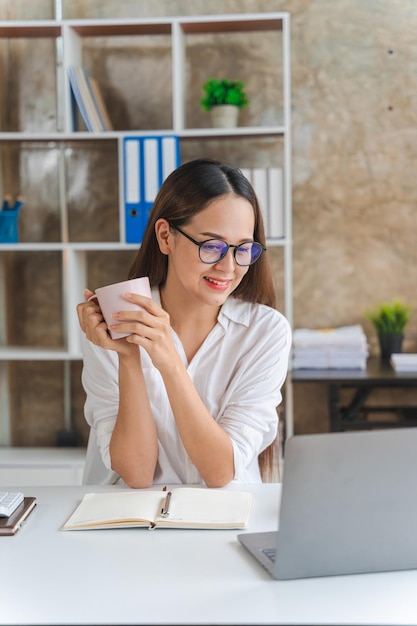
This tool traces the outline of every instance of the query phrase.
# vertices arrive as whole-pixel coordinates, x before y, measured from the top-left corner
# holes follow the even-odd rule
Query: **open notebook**
[[[142,527],[190,528],[211,529],[246,528],[253,503],[253,495],[245,492],[215,489],[178,487],[170,491],[162,490],[120,490],[111,492],[86,494],[74,512],[63,526],[61,530],[76,530]]]
[[[317,435],[301,435],[290,438],[285,446],[283,481],[278,532],[239,534],[238,539],[276,579],[286,579],[399,570],[417,568],[417,428],[400,428],[377,431],[332,433]]]

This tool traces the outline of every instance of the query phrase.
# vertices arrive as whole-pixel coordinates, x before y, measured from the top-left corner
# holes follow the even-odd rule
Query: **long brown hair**
[[[181,227],[186,224],[197,214],[206,208],[216,198],[229,194],[233,194],[246,199],[253,208],[255,221],[253,239],[265,245],[265,233],[262,215],[256,195],[252,186],[239,169],[212,159],[202,158],[185,163],[171,173],[164,182],[154,202],[140,248],[130,269],[128,279],[148,275],[152,287],[161,287],[166,281],[168,266],[168,256],[161,253],[155,233],[155,224],[157,220],[163,218],[174,225]],[[233,296],[245,301],[264,304],[275,308],[275,290],[270,261],[266,251],[255,264],[251,265],[238,287],[233,291]],[[272,444],[258,457],[263,478],[271,471],[272,459]]]

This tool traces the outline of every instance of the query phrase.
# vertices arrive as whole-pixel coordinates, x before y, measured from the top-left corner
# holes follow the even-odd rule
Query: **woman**
[[[281,400],[281,389],[286,376],[291,339],[289,323],[274,307],[274,286],[264,243],[265,239],[261,213],[253,188],[239,170],[209,159],[200,159],[183,164],[166,179],[156,198],[142,243],[128,277],[150,276],[152,299],[128,293],[126,299],[145,308],[136,312],[120,311],[116,316],[118,331],[133,333],[126,338],[111,340],[95,298],[77,306],[80,325],[85,334],[83,341],[83,383],[86,393],[85,416],[91,427],[84,482],[115,482],[119,480],[134,488],[148,487],[154,483],[204,483],[210,487],[222,487],[233,480],[245,483],[261,481],[258,457],[277,436],[277,407]],[[86,299],[94,293],[86,290]]]

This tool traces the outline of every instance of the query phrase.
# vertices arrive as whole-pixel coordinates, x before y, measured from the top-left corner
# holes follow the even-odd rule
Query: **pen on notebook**
[[[162,509],[161,510],[161,516],[164,517],[168,517],[169,515],[169,507],[172,494],[172,493],[173,492],[169,491],[166,496],[164,505]]]

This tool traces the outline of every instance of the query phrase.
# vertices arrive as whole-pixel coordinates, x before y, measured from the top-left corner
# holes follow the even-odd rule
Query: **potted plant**
[[[365,311],[364,315],[373,325],[377,333],[381,351],[381,358],[384,360],[389,360],[392,354],[401,352],[402,343],[404,335],[404,329],[411,316],[411,306],[402,302],[399,298],[392,300],[394,301],[381,303],[372,309]]]
[[[237,125],[239,111],[250,102],[245,92],[245,84],[240,80],[235,81],[228,79],[221,79],[209,78],[203,85],[203,89],[205,93],[204,97],[200,99],[200,104],[204,110],[211,112],[212,120],[212,125],[218,127],[231,127]]]

